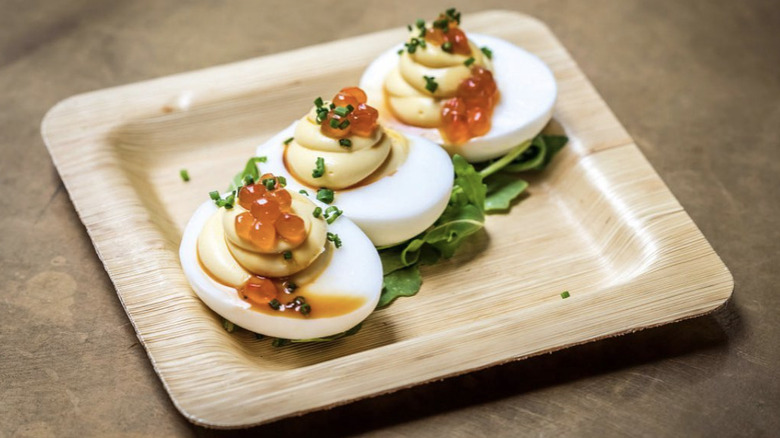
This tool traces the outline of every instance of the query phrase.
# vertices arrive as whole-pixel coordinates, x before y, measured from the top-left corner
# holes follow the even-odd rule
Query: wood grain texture
[[[257,145],[306,111],[313,96],[326,95],[357,81],[365,65],[380,51],[403,38],[403,30],[388,31],[237,63],[82,95],[65,100],[50,111],[43,124],[43,136],[77,210],[155,368],[178,409],[192,422],[217,427],[245,426],[342,403],[511,360],[698,315],[715,309],[729,297],[734,284],[728,271],[556,38],[539,21],[514,13],[495,11],[465,17],[467,29],[506,38],[543,58],[555,72],[561,89],[551,130],[564,130],[572,141],[549,170],[533,179],[530,197],[506,215],[491,216],[483,233],[451,260],[424,270],[425,282],[420,294],[372,315],[357,336],[327,345],[305,345],[277,350],[245,333],[230,335],[221,328],[218,318],[195,297],[183,277],[176,253],[184,223],[209,190],[221,188]],[[185,185],[178,177],[178,169],[187,168],[193,180]],[[343,54],[339,63],[325,62],[331,52]],[[569,300],[559,298],[562,290],[572,291]]]

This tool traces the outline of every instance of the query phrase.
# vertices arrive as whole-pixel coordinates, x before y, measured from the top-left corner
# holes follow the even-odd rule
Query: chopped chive
[[[352,146],[352,142],[350,139],[344,138],[342,139],[340,139],[339,142],[340,146],[346,147],[348,148]]]
[[[344,119],[339,125],[338,128],[342,130],[346,129],[350,124],[350,122],[348,119]]]
[[[293,256],[291,251],[288,250],[283,252],[283,258],[286,260],[291,260]]]
[[[422,48],[426,48],[426,43],[424,39],[420,39],[419,42],[419,46]]]
[[[322,213],[322,209],[321,207],[317,207],[313,210],[312,214],[314,218],[319,218]]]
[[[181,169],[179,173],[181,178],[184,182],[188,182],[190,179],[187,169]]]
[[[425,89],[434,94],[438,87],[438,85],[436,82],[434,77],[430,76],[423,76],[423,77],[426,82]]]
[[[271,308],[275,310],[279,310],[281,306],[281,303],[275,298],[268,303]]]
[[[425,20],[418,18],[416,21],[416,27],[421,29],[425,27]]]
[[[294,298],[293,302],[298,305],[304,304],[305,302],[305,297],[301,296],[298,296]]]
[[[290,281],[290,282],[285,283],[285,287],[286,291],[291,293],[292,292],[296,290],[297,288],[298,287],[296,283]]]
[[[329,122],[330,127],[335,129],[339,127],[339,119],[333,118],[331,118]]]
[[[449,28],[449,19],[445,18],[441,18],[443,19],[435,20],[433,23],[433,27],[436,28],[440,29],[444,31],[444,30]]]
[[[300,305],[300,309],[299,310],[302,315],[307,316],[310,314],[311,310],[311,306],[307,303],[304,303]]]
[[[403,49],[399,49],[397,52],[399,56],[400,55],[402,54],[404,50]]]
[[[327,236],[327,240],[333,242],[336,248],[340,248],[342,246],[342,242],[338,234],[328,232],[326,236]]]
[[[339,106],[334,109],[334,113],[340,116],[341,117],[345,117],[350,111],[345,107]]]
[[[451,42],[447,41],[448,42],[444,42],[441,47],[443,51],[447,52],[448,53],[452,53],[453,51],[453,46]]]
[[[356,108],[350,104],[348,104],[347,107],[346,107],[349,112],[351,112]]]
[[[334,192],[331,190],[326,188],[322,188],[318,190],[317,195],[317,200],[318,200],[324,203],[329,204],[333,202],[334,198]]]
[[[464,61],[464,65],[468,67],[472,65],[475,61],[475,58],[471,57]]]
[[[332,103],[329,105],[329,109],[333,110],[336,106],[334,103]]]
[[[220,195],[218,191],[211,191],[213,192],[209,192],[209,195],[212,200],[216,201],[220,199]]]
[[[408,32],[409,31],[411,32],[412,31],[412,27],[411,25],[407,25]]]
[[[243,182],[245,186],[251,185],[254,184],[254,177],[251,175],[245,175],[243,179]]]
[[[493,52],[492,51],[492,50],[487,47],[483,47],[480,49],[483,53],[488,59],[492,59]]]
[[[565,299],[570,297],[570,295],[569,291],[565,291],[560,294],[562,299]]]
[[[328,224],[332,224],[337,218],[343,214],[343,211],[339,209],[339,208],[335,206],[330,206],[332,207],[328,207],[325,211],[325,217],[327,221]]]
[[[267,190],[275,190],[274,189],[276,185],[276,180],[273,178],[267,178],[262,180],[262,184],[264,185]]]
[[[300,189],[299,192],[301,194],[307,196],[309,196],[309,193],[304,189]]]
[[[287,183],[286,177],[282,176],[278,176],[277,179],[281,187],[286,187]]]
[[[323,176],[325,172],[325,167],[324,158],[320,157],[317,157],[316,160],[315,165],[315,169],[313,169],[312,173],[312,177],[315,178],[319,178]]]
[[[285,145],[289,145],[294,139],[294,137],[290,137],[283,142]]]
[[[314,100],[314,103],[317,108],[322,107],[324,103],[321,97],[319,97]]]

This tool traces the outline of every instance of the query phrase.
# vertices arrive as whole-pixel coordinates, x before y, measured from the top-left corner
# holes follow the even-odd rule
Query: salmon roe
[[[238,194],[238,202],[246,211],[236,216],[235,221],[236,233],[241,239],[251,242],[262,251],[269,252],[273,250],[279,237],[292,245],[299,245],[306,237],[305,221],[291,212],[292,199],[290,193],[284,189],[277,178],[271,174],[263,174],[260,182],[242,187]]]
[[[425,37],[426,42],[440,46],[446,51],[450,53],[464,55],[470,55],[472,51],[465,33],[458,27],[456,23],[450,21],[449,26],[446,30],[439,28],[431,28],[426,30]]]
[[[378,111],[367,104],[367,95],[363,90],[357,87],[347,87],[340,90],[331,101],[333,107],[328,111],[321,124],[321,132],[331,138],[341,139],[354,135],[365,137],[370,137],[377,126]]]
[[[474,137],[487,134],[490,129],[493,110],[498,97],[498,90],[492,74],[489,70],[475,65],[471,70],[472,75],[460,83],[456,93],[456,96],[444,102],[441,109],[442,123],[441,129],[449,142],[453,144],[461,144]]]

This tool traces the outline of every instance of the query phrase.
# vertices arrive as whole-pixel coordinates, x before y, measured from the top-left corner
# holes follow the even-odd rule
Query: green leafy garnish
[[[490,212],[506,210],[510,207],[511,202],[524,192],[528,186],[527,182],[512,175],[508,175],[503,173],[499,173],[488,179],[487,184],[487,194],[485,202],[485,211]]]
[[[264,163],[267,161],[267,157],[261,156],[263,157],[253,157],[248,160],[243,170],[235,175],[232,180],[228,190],[235,190],[244,185],[246,180],[250,179],[254,182],[260,180],[260,174],[257,165],[259,163]]]
[[[283,144],[285,145],[289,145],[294,139],[294,137],[290,137],[285,140],[284,140]]]
[[[483,229],[486,213],[505,210],[525,191],[529,183],[517,177],[516,173],[523,170],[541,170],[548,164],[552,156],[566,144],[567,138],[563,136],[550,136],[540,134],[532,140],[522,143],[500,158],[489,162],[472,165],[456,154],[452,159],[455,172],[455,180],[448,204],[440,218],[424,232],[409,241],[379,250],[385,282],[378,308],[385,306],[400,296],[412,296],[418,292],[420,285],[419,266],[432,264],[443,258],[451,258],[468,237]]]
[[[560,295],[562,299],[565,299],[570,297],[570,295],[569,291],[565,291],[560,294]]]
[[[485,56],[489,59],[493,59],[492,58],[493,53],[492,50],[487,47],[483,47],[480,49]]]
[[[190,177],[188,173],[187,169],[181,169],[179,173],[181,178],[184,182],[186,182],[190,181]]]
[[[475,58],[471,57],[469,57],[465,62],[464,60],[464,65],[468,67],[472,65],[475,61]]]
[[[342,242],[338,234],[327,232],[326,236],[327,240],[333,242],[336,248],[340,248],[342,246]]]
[[[422,279],[419,268],[419,264],[414,264],[405,268],[396,270],[384,276],[383,287],[377,308],[382,308],[388,305],[400,296],[412,296],[416,294],[422,283]]]

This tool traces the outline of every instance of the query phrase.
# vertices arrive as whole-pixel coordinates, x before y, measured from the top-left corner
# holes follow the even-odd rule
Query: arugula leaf
[[[501,169],[506,172],[520,172],[530,170],[541,170],[545,169],[555,155],[567,144],[568,140],[567,136],[553,135],[542,135],[540,134],[533,139],[531,143],[531,147],[510,163]]]
[[[485,211],[489,213],[496,211],[507,210],[510,206],[512,201],[525,191],[528,186],[527,182],[513,175],[502,173],[498,173],[487,179],[487,196],[485,202]]]
[[[419,291],[422,281],[419,268],[419,264],[416,263],[412,265],[401,269],[398,269],[384,276],[384,280],[383,287],[379,301],[377,305],[378,309],[387,306],[400,296],[413,296]]]
[[[243,170],[239,172],[234,176],[228,189],[230,191],[237,189],[243,186],[247,178],[250,177],[254,182],[258,182],[260,178],[260,174],[257,165],[259,163],[264,163],[267,161],[267,157],[263,156],[261,157],[251,157],[247,162]]]

